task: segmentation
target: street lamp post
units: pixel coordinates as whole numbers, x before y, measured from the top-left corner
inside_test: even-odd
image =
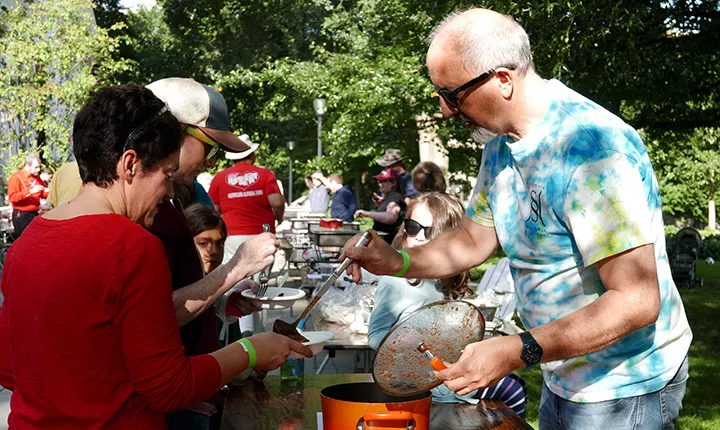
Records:
[[[322,157],[322,139],[321,141],[322,123],[323,117],[326,112],[326,99],[322,97],[318,97],[313,101],[313,105],[317,118],[317,157],[320,158]]]
[[[287,142],[287,147],[289,151],[290,160],[289,167],[288,195],[288,204],[293,203],[293,152],[295,148],[296,142],[292,140]]]

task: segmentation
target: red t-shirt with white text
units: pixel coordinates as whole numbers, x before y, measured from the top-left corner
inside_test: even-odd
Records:
[[[270,205],[268,198],[271,194],[280,193],[276,178],[272,171],[245,162],[241,162],[218,173],[213,179],[208,193],[215,205],[219,207],[227,227],[229,236],[238,235],[253,235],[262,233],[262,224],[270,224],[271,232],[275,231],[275,217]]]

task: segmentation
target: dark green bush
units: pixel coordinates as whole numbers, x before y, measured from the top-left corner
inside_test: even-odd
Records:
[[[699,258],[704,260],[709,257],[713,258],[715,260],[720,260],[720,235],[712,235],[704,238],[702,244],[700,252]]]

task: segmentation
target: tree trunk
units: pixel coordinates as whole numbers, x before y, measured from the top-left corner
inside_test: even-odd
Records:
[[[715,170],[711,167],[709,178],[709,192],[708,213],[709,229],[712,231],[716,230],[716,222],[715,199],[714,201],[715,193],[715,187],[714,176]]]

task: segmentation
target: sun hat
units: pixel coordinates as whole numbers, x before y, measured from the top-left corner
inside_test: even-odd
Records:
[[[259,143],[252,142],[250,138],[247,134],[243,134],[238,138],[242,141],[247,145],[248,145],[249,149],[245,151],[239,152],[226,152],[225,158],[229,160],[240,160],[245,158],[251,154],[255,152],[255,150],[259,147]]]
[[[172,113],[180,123],[196,127],[227,151],[232,152],[239,152],[246,151],[251,148],[231,131],[227,105],[224,98],[216,89],[187,78],[165,78],[146,85],[154,94],[168,105]]]
[[[377,164],[383,167],[388,167],[404,159],[399,149],[386,149],[382,157],[377,160]]]

